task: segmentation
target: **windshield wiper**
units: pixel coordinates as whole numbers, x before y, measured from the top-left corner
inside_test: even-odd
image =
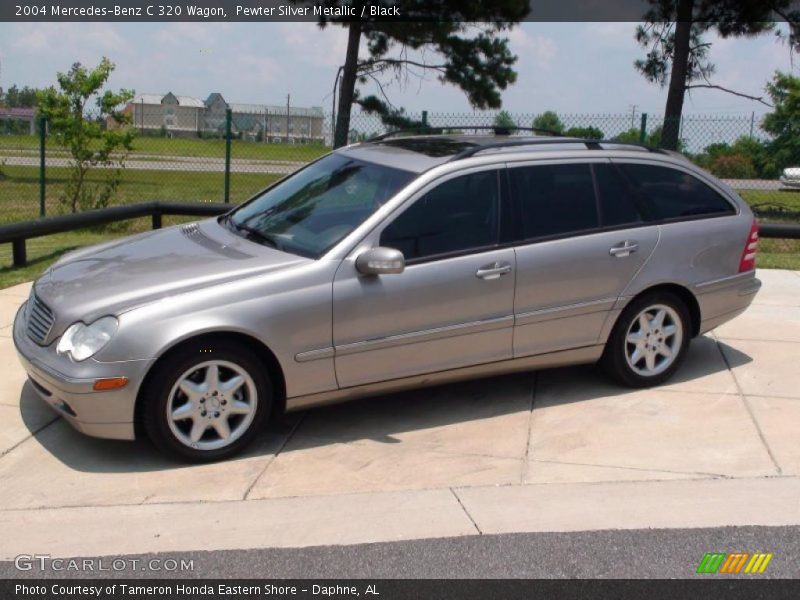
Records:
[[[277,249],[281,249],[281,245],[277,241],[274,236],[262,232],[254,228],[244,224],[237,223],[233,220],[232,215],[228,215],[225,220],[233,230],[246,233],[247,234],[246,238],[264,244],[268,245]]]

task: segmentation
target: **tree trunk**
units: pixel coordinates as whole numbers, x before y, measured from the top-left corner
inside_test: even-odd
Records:
[[[357,77],[358,55],[361,33],[361,22],[350,22],[348,28],[348,42],[345,63],[343,67],[339,93],[339,104],[337,113],[334,140],[334,149],[347,144],[350,125],[350,117]]]
[[[688,73],[688,66],[690,51],[690,39],[693,15],[694,0],[678,0],[675,30],[675,45],[667,97],[661,144],[662,148],[672,150],[678,150],[679,144],[680,126]]]

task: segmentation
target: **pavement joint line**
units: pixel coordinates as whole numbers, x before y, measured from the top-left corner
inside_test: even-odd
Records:
[[[456,492],[451,486],[449,489],[464,513],[470,521],[479,535],[483,535],[483,533],[478,525],[472,516],[466,508],[463,503],[461,499]]]
[[[9,448],[1,452],[0,453],[0,460],[7,456],[17,448],[28,441],[35,438],[35,436],[46,428],[60,420],[59,415],[53,415],[52,419],[40,427],[33,431],[29,431],[29,435],[25,437],[21,440]]]
[[[304,421],[309,411],[304,411],[299,417],[282,443],[274,454],[268,459],[266,464],[259,474],[256,476],[247,488],[241,499],[241,500],[246,501],[258,482],[283,450]]]
[[[772,394],[759,394],[749,393],[745,395],[749,398],[770,398],[800,401],[800,396],[788,396]]]
[[[733,378],[740,398],[758,434],[770,459],[774,465],[778,475],[782,475],[783,471],[774,454],[761,428],[746,396],[743,391],[739,382],[720,344],[719,340],[717,340],[716,346]]]
[[[525,453],[520,475],[520,483],[524,483],[526,478],[527,473],[530,462],[531,440],[533,416],[538,379],[538,372],[534,370],[531,374],[531,389],[529,409],[529,414],[527,426],[527,433]]]
[[[797,340],[766,339],[758,338],[745,338],[739,337],[724,336],[714,338],[723,342],[727,340],[737,341],[752,342],[774,343],[791,344],[800,344]]]
[[[720,473],[703,472],[693,471],[679,471],[667,469],[638,467],[614,465],[587,463],[541,459],[533,459],[534,462],[575,466],[580,466],[626,470],[660,473],[665,473],[679,475],[694,475],[698,478],[711,479],[740,479],[737,477]]]
[[[800,479],[799,475],[780,475],[770,474],[761,476],[716,478],[659,479],[655,480],[622,480],[579,482],[528,482],[521,484],[513,482],[483,484],[470,486],[452,486],[411,489],[370,491],[350,491],[338,493],[311,495],[295,495],[258,498],[246,500],[236,499],[213,500],[209,499],[150,502],[143,504],[136,502],[117,504],[77,504],[57,506],[41,506],[10,508],[0,508],[0,513],[12,513],[54,511],[77,509],[108,509],[138,507],[147,507],[230,504],[248,502],[265,502],[355,496],[439,492],[448,490],[454,493],[459,490],[492,489],[514,487],[523,487],[562,486],[640,485],[682,483],[733,482],[765,480],[787,480]]]

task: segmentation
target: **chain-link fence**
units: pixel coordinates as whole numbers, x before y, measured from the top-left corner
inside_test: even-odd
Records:
[[[122,164],[95,165],[85,175],[85,185],[99,192],[76,209],[154,200],[228,202],[239,203],[274,181],[331,150],[333,119],[319,109],[293,109],[282,113],[248,105],[224,106],[201,123],[189,112],[151,114],[145,106],[133,113],[131,126],[136,132],[133,148]],[[690,159],[733,185],[763,218],[800,221],[800,189],[781,179],[784,168],[800,167],[800,156],[773,153],[771,138],[760,128],[761,119],[754,115],[735,116],[686,116],[679,122],[679,149]],[[58,146],[49,135],[41,135],[40,121],[0,114],[0,224],[72,212],[70,180],[74,177],[74,161],[69,150]],[[533,127],[565,135],[662,145],[662,116],[634,114],[531,114],[487,113],[448,114],[424,112],[406,117],[450,133],[486,132],[469,128],[500,126]],[[378,117],[356,112],[351,117],[350,141],[362,141],[387,130]]]
[[[84,176],[82,201],[75,201],[75,163],[69,150],[60,146],[32,109],[0,109],[0,225],[68,213],[77,210],[155,200],[240,203],[273,182],[332,149],[334,120],[320,109],[217,104],[210,97],[202,120],[188,107],[131,107],[131,127],[136,133],[131,151],[120,165],[114,158],[109,164],[92,166]],[[779,147],[761,127],[760,116],[750,114],[738,116],[685,116],[678,125],[679,149],[691,160],[729,183],[751,204],[761,220],[800,222],[800,168],[786,179],[784,170],[800,166],[800,155]],[[662,145],[663,117],[651,114],[512,114],[500,112],[406,114],[407,119],[446,133],[490,133],[480,127],[530,127],[570,136]],[[29,254],[40,257],[41,266],[70,247],[91,243],[101,238],[150,228],[149,220],[139,220],[33,240]],[[800,240],[772,239],[762,241],[759,265],[800,268]],[[349,142],[363,141],[388,130],[378,117],[354,111],[350,125]],[[0,280],[11,258],[8,247],[0,248]],[[187,219],[171,217],[164,224]]]

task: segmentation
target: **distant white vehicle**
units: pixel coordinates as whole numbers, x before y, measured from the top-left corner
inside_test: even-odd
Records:
[[[783,186],[789,187],[800,188],[800,167],[790,167],[783,170],[782,174],[779,179]]]

